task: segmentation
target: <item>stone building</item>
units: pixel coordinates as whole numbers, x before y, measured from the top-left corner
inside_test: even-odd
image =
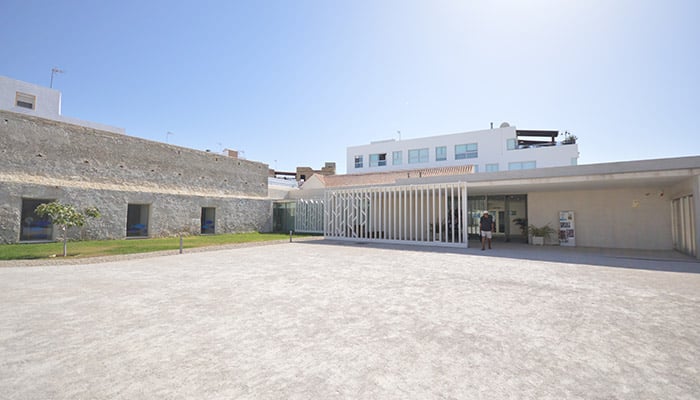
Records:
[[[0,110],[0,236],[0,243],[9,243],[53,239],[60,236],[47,221],[35,215],[34,210],[38,204],[55,200],[82,208],[95,205],[102,213],[101,219],[92,220],[82,229],[69,232],[70,238],[103,239],[119,239],[127,237],[157,237],[188,233],[222,233],[252,231],[270,231],[272,210],[267,187],[267,164],[155,142],[55,119],[34,116],[28,111]]]
[[[319,170],[315,170],[309,167],[299,166],[296,169],[296,180],[299,182],[303,182],[307,180],[312,176],[316,174],[326,176],[331,175],[335,175],[336,171],[336,166],[335,162],[326,162],[324,166]]]

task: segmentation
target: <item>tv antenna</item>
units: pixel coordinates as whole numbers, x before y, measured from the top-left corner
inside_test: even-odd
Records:
[[[175,134],[169,131],[167,131],[166,134],[166,143],[168,143],[168,138],[170,135],[174,135]]]
[[[51,75],[50,88],[52,88],[54,77],[55,74],[61,73],[65,73],[65,71],[60,69],[56,67],[55,67],[51,69]]]

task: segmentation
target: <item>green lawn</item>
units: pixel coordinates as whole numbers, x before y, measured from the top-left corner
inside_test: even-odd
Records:
[[[179,236],[170,238],[136,239],[93,241],[80,241],[68,242],[68,258],[78,258],[111,255],[142,253],[166,250],[179,250]],[[188,236],[183,238],[183,248],[192,248],[237,243],[280,240],[289,238],[289,234],[261,233],[241,233],[237,234],[206,235],[198,236]],[[49,243],[6,244],[0,246],[0,260],[37,259],[56,257],[62,257],[62,243],[61,241]]]

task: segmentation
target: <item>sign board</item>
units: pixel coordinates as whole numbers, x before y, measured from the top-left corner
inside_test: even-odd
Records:
[[[575,218],[574,211],[559,211],[559,242],[560,246],[575,246]]]

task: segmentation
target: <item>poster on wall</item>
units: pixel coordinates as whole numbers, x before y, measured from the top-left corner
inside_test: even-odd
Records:
[[[559,242],[560,246],[575,246],[575,222],[574,211],[560,211],[559,220]]]

